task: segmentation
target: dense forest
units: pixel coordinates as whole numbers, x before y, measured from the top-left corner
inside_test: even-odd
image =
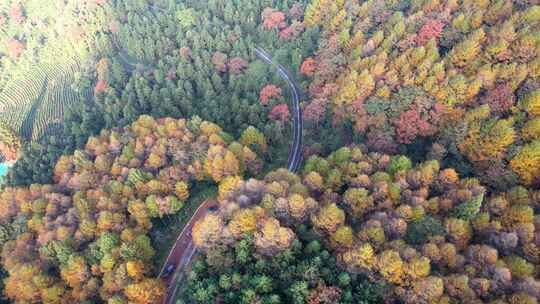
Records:
[[[536,0],[6,0],[0,3],[0,168],[9,168],[7,178],[0,178],[0,258],[4,300],[16,303],[161,303],[169,288],[157,275],[178,234],[204,200],[215,200],[219,206],[194,223],[190,238],[198,252],[173,287],[178,287],[175,303],[317,304],[328,303],[452,303],[535,304],[540,298],[540,166],[540,2]],[[288,70],[300,88],[303,129],[302,165],[298,173],[284,170],[293,136],[291,92],[280,70],[257,57],[255,47],[261,47]]]
[[[208,255],[202,260],[194,262],[192,269],[187,280],[187,285],[177,303],[212,303],[216,298],[223,303],[279,303],[381,303],[384,299],[384,293],[388,287],[383,283],[370,283],[366,275],[344,272],[338,267],[335,257],[323,248],[319,240],[313,239],[307,234],[298,236],[304,238],[293,241],[289,248],[268,259],[263,259],[256,252],[253,237],[248,236],[238,242],[230,249],[221,248]]]
[[[263,134],[247,130],[241,140],[245,145],[235,141],[218,126],[196,117],[190,120],[170,118],[155,120],[149,116],[143,116],[125,129],[102,130],[99,135],[89,139],[83,150],[76,150],[73,155],[61,156],[54,169],[54,184],[46,185],[33,184],[29,187],[5,188],[0,197],[0,215],[2,250],[2,265],[8,274],[5,284],[5,295],[18,303],[89,303],[100,299],[109,303],[155,303],[162,298],[165,287],[161,280],[155,278],[154,248],[148,233],[153,226],[153,219],[179,214],[190,195],[191,184],[207,179],[217,182],[230,176],[242,176],[245,171],[254,176],[261,168],[261,162],[250,148],[264,142]]]
[[[104,8],[96,1],[51,1],[31,0],[15,1],[7,0],[0,3],[0,62],[0,121],[7,125],[25,139],[39,140],[62,129],[63,114],[71,108],[77,108],[90,100],[91,91],[73,85],[76,81],[81,66],[92,59],[94,52],[89,49],[97,50],[96,39],[106,27],[103,16]]]
[[[306,9],[304,22],[307,27],[323,28],[317,55],[303,60],[302,73],[313,78],[309,88],[311,99],[305,110],[305,118],[316,123],[325,118],[325,112],[330,112],[336,124],[350,124],[355,135],[361,137],[372,150],[387,153],[407,152],[413,156],[431,152],[466,175],[474,174],[487,184],[500,190],[516,184],[538,185],[539,159],[538,107],[540,100],[540,59],[539,55],[540,6],[533,5],[536,1],[348,1],[313,0]]]
[[[453,168],[441,168],[438,160],[429,160],[413,166],[410,159],[402,155],[390,155],[374,152],[368,153],[364,147],[352,146],[339,149],[326,158],[313,156],[307,161],[301,174],[297,175],[282,169],[268,173],[262,180],[230,177],[220,184],[218,199],[220,204],[219,212],[209,214],[193,227],[193,241],[203,253],[202,260],[195,264],[188,278],[189,285],[184,297],[198,303],[212,303],[217,297],[228,303],[376,303],[400,301],[406,303],[537,303],[539,287],[537,267],[540,255],[536,230],[539,218],[535,211],[540,203],[540,191],[517,187],[501,192],[487,193],[485,187],[476,178],[460,178]]]
[[[63,129],[39,142],[29,143],[23,147],[23,156],[12,171],[8,183],[12,185],[28,185],[34,182],[47,183],[52,181],[52,168],[58,157],[84,145],[88,137],[99,133],[101,129],[127,125],[143,114],[155,117],[190,117],[194,115],[216,123],[235,135],[251,125],[261,130],[270,141],[269,159],[279,165],[285,161],[289,135],[287,88],[274,70],[255,57],[254,46],[262,46],[274,54],[277,60],[294,71],[298,71],[303,58],[312,53],[317,45],[318,29],[304,30],[302,24],[303,4],[284,0],[274,9],[267,7],[264,1],[183,1],[179,4],[174,1],[126,1],[103,2],[102,22],[108,23],[107,31],[100,32],[94,41],[97,45],[93,60],[88,60],[78,73],[78,90],[82,92],[89,90],[94,91],[94,102],[67,109],[63,119]]]

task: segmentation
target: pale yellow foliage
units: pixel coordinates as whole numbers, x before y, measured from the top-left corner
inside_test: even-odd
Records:
[[[188,199],[189,195],[188,186],[186,182],[182,181],[178,182],[177,182],[175,186],[175,193],[179,200],[184,201],[185,201]]]
[[[344,252],[341,257],[346,266],[350,271],[365,270],[372,270],[376,263],[376,259],[375,252],[372,246],[368,243],[363,243],[363,244],[351,250]]]
[[[218,193],[218,197],[220,201],[225,200],[229,194],[233,192],[236,188],[238,184],[238,183],[242,181],[241,177],[237,176],[229,176],[222,180],[219,185]]]
[[[214,246],[219,242],[221,238],[224,225],[221,217],[213,213],[208,213],[205,217],[195,223],[193,227],[192,232],[193,242],[196,247],[204,249],[212,248]]]
[[[377,261],[377,265],[380,273],[388,282],[399,285],[403,283],[404,269],[404,263],[401,258],[398,252],[391,250],[386,250],[379,255]]]
[[[406,270],[405,268],[406,275],[411,278],[409,279],[416,280],[428,276],[430,272],[430,260],[426,257],[422,257],[418,258],[414,258],[406,264]]]
[[[257,226],[257,219],[255,213],[252,209],[241,209],[233,215],[233,219],[229,222],[228,227],[233,236],[240,239],[243,235],[252,233],[256,230]]]
[[[327,205],[320,210],[319,213],[314,216],[312,220],[315,227],[318,229],[327,233],[332,233],[336,231],[338,227],[344,224],[345,219],[345,215],[344,211],[339,208],[335,203]]]
[[[272,256],[288,248],[295,237],[294,233],[290,228],[281,227],[279,221],[274,218],[270,218],[265,220],[262,224],[262,229],[255,233],[255,245],[257,249],[260,253],[268,256]]]
[[[128,261],[126,264],[126,270],[128,275],[136,280],[140,280],[144,276],[145,270],[145,268],[143,262],[139,260],[131,260],[133,261]]]
[[[341,226],[332,234],[330,239],[331,243],[334,248],[347,248],[352,246],[353,240],[353,232],[350,226]]]
[[[288,200],[289,210],[290,216],[296,220],[300,220],[305,217],[307,209],[306,207],[306,203],[304,199],[301,195],[297,194],[293,194]]]

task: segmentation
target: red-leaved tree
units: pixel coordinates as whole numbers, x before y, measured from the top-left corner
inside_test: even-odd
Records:
[[[302,22],[297,21],[293,21],[293,23],[289,26],[280,31],[279,34],[280,39],[283,39],[288,40],[298,36],[304,29],[304,26]]]
[[[398,144],[393,140],[394,136],[393,131],[387,131],[376,129],[371,129],[367,134],[367,140],[366,144],[374,151],[386,153],[391,154],[397,153],[398,149]]]
[[[260,100],[263,105],[267,105],[270,99],[280,99],[282,96],[282,89],[275,85],[270,84],[272,85],[267,85],[261,89],[260,94]]]
[[[287,104],[282,103],[277,105],[272,108],[270,112],[268,117],[272,120],[274,120],[284,122],[288,120],[290,116],[290,113]]]
[[[326,104],[323,100],[319,99],[314,99],[313,101],[306,106],[303,112],[303,118],[307,121],[317,123],[323,120],[324,117],[326,112]]]
[[[262,13],[263,25],[264,28],[268,30],[277,28],[278,29],[282,29],[286,27],[285,17],[284,13],[271,8],[265,8]]]
[[[10,9],[10,17],[13,19],[15,23],[20,24],[24,21],[23,9],[19,3],[13,3]]]
[[[481,99],[481,104],[489,104],[491,113],[496,115],[500,115],[505,113],[514,105],[515,101],[515,96],[511,87],[508,83],[498,84],[494,89],[488,91],[486,95]]]
[[[98,80],[95,87],[95,93],[101,93],[105,91],[107,89],[108,85],[106,81],[104,80]]]
[[[342,292],[340,288],[331,286],[330,287],[322,285],[320,285],[316,288],[311,290],[308,297],[306,301],[307,304],[317,304],[336,303],[339,301]]]
[[[85,33],[84,29],[80,26],[78,25],[74,25],[72,26],[68,26],[66,29],[66,36],[72,41],[77,42],[81,40],[84,37]]]
[[[423,25],[417,35],[416,40],[419,45],[425,45],[430,39],[434,38],[438,39],[440,36],[444,27],[444,24],[440,21],[436,19],[430,19]]]
[[[212,57],[212,62],[217,70],[220,72],[226,72],[227,68],[227,59],[228,59],[226,54],[219,52],[215,52]]]
[[[239,74],[248,66],[248,62],[243,59],[239,57],[235,57],[230,60],[228,64],[229,70],[232,74]]]
[[[427,136],[431,134],[432,130],[432,125],[428,122],[420,117],[420,113],[416,109],[412,109],[407,111],[402,112],[398,120],[395,122],[396,132],[398,142],[405,144],[409,144],[418,136]]]
[[[292,5],[288,12],[289,17],[294,20],[300,20],[304,14],[304,8],[302,4],[297,2]]]
[[[112,20],[109,24],[109,28],[110,32],[114,34],[118,32],[119,30],[119,25],[118,21],[114,20]]]
[[[184,58],[186,58],[184,59],[190,58],[192,53],[190,48],[188,47],[181,47],[179,51],[180,55]]]
[[[172,68],[167,72],[166,79],[170,81],[177,79],[176,78],[176,69]]]

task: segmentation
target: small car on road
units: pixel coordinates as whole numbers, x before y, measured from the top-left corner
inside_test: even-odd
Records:
[[[176,267],[176,264],[172,263],[169,263],[165,268],[163,275],[163,277],[167,277],[171,275],[174,271]]]

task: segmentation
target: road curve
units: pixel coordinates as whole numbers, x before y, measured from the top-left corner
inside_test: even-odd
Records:
[[[198,208],[178,236],[173,247],[163,265],[158,276],[159,278],[163,279],[167,287],[166,295],[163,299],[162,304],[173,304],[178,287],[176,283],[185,269],[190,263],[196,252],[191,236],[192,229],[195,222],[205,216],[210,208],[219,205],[215,200],[210,199],[203,202]],[[302,160],[303,128],[303,122],[302,111],[300,107],[300,89],[287,69],[280,64],[274,62],[270,54],[260,47],[255,47],[256,56],[268,64],[276,67],[278,73],[283,80],[287,82],[291,92],[293,115],[293,141],[290,148],[287,167],[289,171],[296,172],[299,170]],[[113,40],[119,56],[125,68],[132,70],[137,64],[141,64],[147,68],[142,62],[133,63],[129,61],[127,51],[120,47],[119,42],[114,39]],[[169,275],[165,275],[165,270],[168,265],[174,265],[174,272]],[[152,9],[166,12],[166,10],[156,6],[152,6]]]
[[[266,63],[272,66],[275,66],[279,75],[288,85],[291,92],[291,99],[293,114],[293,141],[289,152],[287,168],[292,172],[298,172],[302,161],[303,129],[303,122],[302,111],[300,105],[300,89],[287,69],[280,64],[274,62],[270,54],[260,47],[256,47],[254,50],[257,56]],[[152,67],[140,62],[130,62],[127,51],[120,47],[119,43],[113,38],[113,43],[117,49],[120,60],[126,69],[131,70],[135,69],[137,64],[141,64],[144,68],[148,69]],[[156,6],[152,6],[153,9],[165,10]]]
[[[196,254],[196,249],[192,241],[191,232],[196,221],[204,217],[210,208],[217,206],[217,202],[212,199],[208,199],[201,204],[178,236],[173,247],[163,265],[158,276],[160,278],[164,281],[167,287],[166,295],[163,299],[162,304],[169,304],[174,303],[175,296],[178,288],[178,284],[176,284],[185,269],[190,263],[192,258]],[[165,270],[168,265],[174,265],[175,269],[173,273],[169,275],[165,275]]]
[[[209,209],[217,205],[216,200],[205,200],[199,207],[177,238],[174,245],[161,269],[158,277],[163,279],[167,287],[166,294],[161,304],[173,304],[175,299],[179,284],[177,283],[185,269],[190,263],[196,252],[191,236],[192,229],[195,222],[205,216]],[[293,141],[290,148],[287,167],[290,172],[298,172],[302,161],[303,123],[302,112],[300,106],[300,90],[287,70],[281,64],[275,64],[272,58],[264,49],[257,47],[255,51],[258,57],[268,64],[275,66],[281,78],[287,82],[291,92],[293,115]],[[174,265],[174,272],[165,277],[165,270],[168,265]]]
[[[280,64],[274,62],[272,58],[265,50],[260,47],[256,47],[255,50],[256,55],[267,64],[275,66],[281,78],[287,82],[291,92],[293,116],[293,141],[290,149],[288,161],[288,170],[292,172],[296,172],[299,170],[302,159],[303,129],[303,122],[302,111],[300,107],[300,90],[289,72]]]

